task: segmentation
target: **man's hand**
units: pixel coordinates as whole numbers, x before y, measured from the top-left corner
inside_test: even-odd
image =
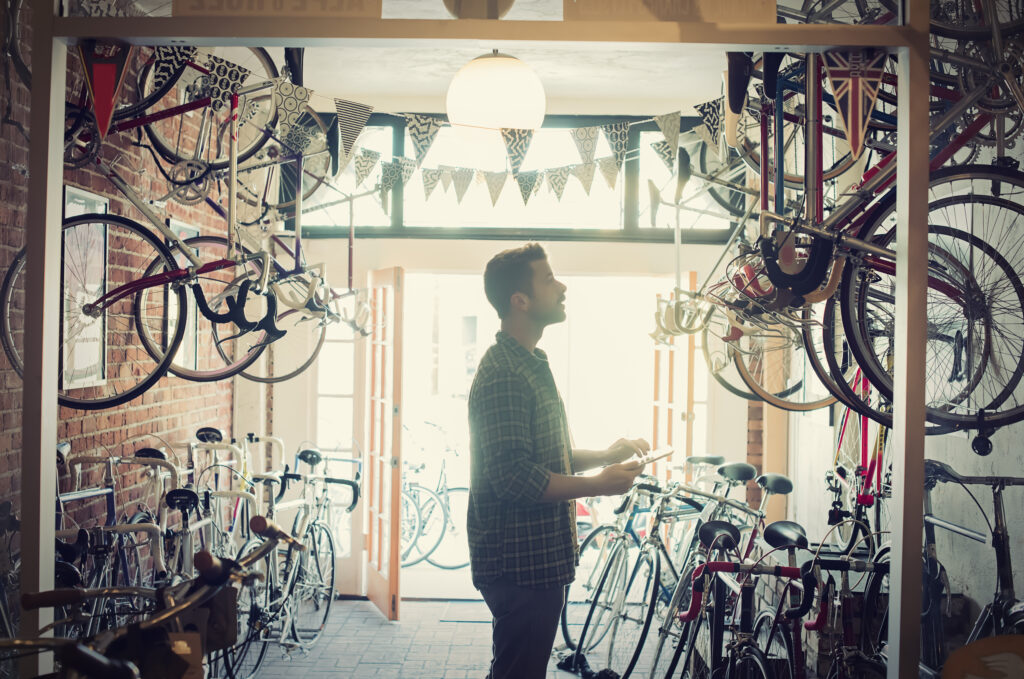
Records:
[[[635,456],[641,456],[652,450],[650,445],[645,439],[631,439],[620,438],[607,449],[606,457],[607,463],[615,463],[624,461]]]
[[[628,491],[635,479],[643,470],[645,465],[638,461],[631,461],[622,463],[611,464],[603,468],[600,473],[588,479],[593,485],[593,495],[620,495]]]

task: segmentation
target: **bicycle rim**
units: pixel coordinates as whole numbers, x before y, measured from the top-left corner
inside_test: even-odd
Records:
[[[267,612],[269,587],[269,581],[264,580],[256,583],[251,587],[244,587],[239,591],[238,600],[237,639],[235,645],[221,652],[219,660],[224,665],[225,675],[237,679],[251,679],[256,676],[265,658],[270,643],[261,639],[263,619]],[[245,544],[238,553],[238,559],[251,553],[260,547],[261,542],[254,540]],[[250,568],[269,578],[270,556]]]
[[[602,573],[577,644],[577,653],[589,653],[598,647],[608,632],[613,621],[614,610],[617,594],[626,583],[628,560],[627,549],[621,542],[614,549]]]
[[[400,563],[403,568],[413,565],[423,559],[415,549],[416,543],[420,535],[422,520],[418,504],[415,498],[403,489],[401,495],[400,551]]]
[[[763,653],[757,648],[752,646],[748,646],[738,652],[738,657],[736,657],[729,675],[731,679],[771,679],[773,676],[770,672]]]
[[[62,229],[61,310],[58,400],[61,405],[88,410],[112,407],[136,398],[155,384],[166,371],[184,335],[184,315],[173,315],[170,310],[183,307],[184,291],[166,283],[150,288],[149,303],[136,314],[135,305],[137,294],[129,295],[111,304],[96,317],[85,312],[86,305],[99,299],[100,295],[139,280],[154,261],[160,270],[171,271],[177,268],[167,248],[146,229],[135,222],[115,215],[88,214],[65,219]],[[23,374],[25,302],[25,253],[22,249],[8,271],[0,297],[3,303],[1,338],[9,359],[19,375]],[[148,329],[149,337],[168,349],[156,359],[147,352],[137,330],[137,315]]]
[[[770,611],[764,611],[758,617],[753,628],[753,639],[762,653],[766,665],[773,670],[774,679],[794,679],[794,664],[791,633],[784,622],[776,622],[774,614]]]
[[[575,650],[580,633],[593,599],[593,595],[605,565],[611,553],[615,531],[612,525],[602,525],[590,532],[581,544],[579,552],[579,564],[576,569],[576,577],[568,587],[565,604],[561,613],[561,627],[563,639],[569,649]]]
[[[296,639],[304,646],[311,646],[320,638],[326,623],[334,597],[335,571],[335,552],[333,540],[326,525],[316,521],[311,527],[307,540],[308,549],[302,556],[300,573],[296,580],[292,593],[295,609],[292,619],[292,631]]]
[[[619,673],[622,679],[629,677],[642,653],[656,608],[660,590],[660,554],[656,548],[649,548],[640,553],[627,581],[620,608],[616,612],[614,621],[609,634],[606,666]]]
[[[447,489],[446,493],[442,496],[446,503],[447,515],[447,520],[443,538],[439,546],[427,559],[428,563],[446,570],[454,570],[469,566],[469,548],[466,530],[469,501],[469,488],[456,487]]]
[[[416,503],[421,519],[421,524],[418,536],[412,547],[410,555],[411,559],[408,565],[412,565],[426,559],[434,553],[444,538],[448,517],[444,503],[434,491],[426,487],[414,484],[407,487],[406,491],[403,495],[403,500],[406,496]]]

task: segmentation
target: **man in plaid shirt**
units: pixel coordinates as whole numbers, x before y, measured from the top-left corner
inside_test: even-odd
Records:
[[[599,495],[618,495],[627,491],[644,466],[638,461],[622,462],[651,449],[647,441],[620,439],[605,450],[572,450],[564,407],[544,352],[536,347],[546,325],[565,321],[565,285],[555,279],[542,246],[533,243],[497,254],[488,264],[484,275],[485,293],[502,321],[496,342],[481,359],[469,396],[471,467],[468,531],[473,583],[481,592],[493,616],[493,655],[489,679],[544,679],[564,601],[565,587],[574,579],[577,550],[574,499]],[[573,474],[603,465],[599,474],[584,477]]]

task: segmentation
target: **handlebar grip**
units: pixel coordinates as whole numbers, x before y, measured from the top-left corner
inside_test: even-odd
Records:
[[[817,579],[813,571],[813,561],[808,561],[801,567],[803,588],[803,594],[801,602],[798,607],[792,607],[787,609],[784,614],[787,619],[796,619],[804,617],[810,610],[813,604],[815,590],[817,585]]]
[[[251,518],[249,524],[251,530],[262,537],[286,542],[290,544],[301,551],[305,551],[306,547],[275,523],[271,520],[263,516],[258,515]]]
[[[693,586],[690,603],[688,610],[677,615],[680,622],[689,622],[695,619],[699,613],[702,604],[703,590],[703,586],[704,580],[695,573],[694,575]]]
[[[193,560],[193,564],[198,572],[201,579],[208,584],[220,584],[224,578],[226,569],[222,560],[205,550],[196,553]]]
[[[289,467],[286,463],[284,472],[280,478],[280,487],[278,492],[274,499],[275,503],[282,501],[288,487],[289,477],[294,475],[289,474]]]
[[[72,668],[86,676],[95,677],[103,677],[111,679],[140,679],[141,675],[136,665],[129,661],[125,661],[109,658],[96,651],[81,644],[70,644],[57,649],[56,654],[63,666]]]
[[[654,484],[642,483],[641,484],[637,484],[634,488],[646,491],[655,494],[662,494],[663,492],[660,486]]]
[[[77,588],[63,588],[40,592],[28,592],[21,595],[21,607],[27,610],[59,606],[65,606],[79,603],[85,599],[85,589]]]
[[[344,479],[325,477],[325,483],[332,484],[345,485],[351,488],[353,495],[352,501],[345,511],[351,513],[357,505],[360,495],[359,485],[354,481],[348,479]]]

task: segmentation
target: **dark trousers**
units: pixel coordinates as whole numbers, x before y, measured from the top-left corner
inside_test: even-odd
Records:
[[[500,580],[479,589],[493,617],[492,630],[492,660],[488,679],[544,679],[559,623],[565,588],[561,586],[548,589],[532,589],[520,587],[505,580]]]

